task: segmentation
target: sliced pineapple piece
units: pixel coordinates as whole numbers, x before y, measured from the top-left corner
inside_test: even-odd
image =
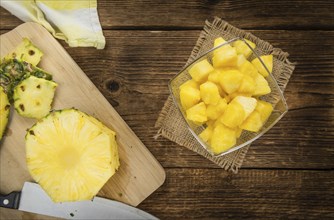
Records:
[[[221,75],[219,75],[219,81],[221,86],[226,93],[230,94],[238,90],[238,88],[239,88],[244,75],[239,71],[237,70],[226,70],[228,71],[223,71]]]
[[[213,127],[209,126],[205,128],[199,135],[200,138],[204,141],[208,143],[209,143],[213,132]]]
[[[257,100],[255,98],[242,96],[238,96],[234,98],[232,102],[233,103],[235,102],[241,105],[244,110],[245,113],[243,121],[244,120],[255,110],[257,104]]]
[[[261,128],[263,126],[263,122],[262,122],[260,113],[256,111],[253,111],[246,120],[241,124],[240,128],[241,128],[248,131],[254,132],[258,132]]]
[[[273,106],[269,103],[261,100],[258,100],[257,103],[255,110],[260,113],[261,118],[261,122],[262,120],[263,124],[267,121],[273,110]]]
[[[188,87],[188,86],[193,88],[195,89],[199,89],[199,86],[197,82],[191,79],[192,80],[189,80],[185,82],[179,87],[180,89],[181,90],[186,87]]]
[[[217,69],[213,70],[215,71],[210,72],[209,76],[208,77],[208,81],[216,83],[219,83],[219,76],[222,72]]]
[[[256,86],[255,87],[255,91],[253,93],[254,96],[259,96],[269,94],[271,92],[271,88],[270,88],[268,83],[266,79],[260,74],[258,73],[254,78]]]
[[[200,85],[200,92],[201,98],[204,102],[205,104],[210,105],[208,104],[215,105],[216,105],[221,98],[219,92],[218,86],[215,83],[208,81]]]
[[[196,82],[201,83],[205,82],[208,78],[210,72],[214,71],[214,69],[210,63],[209,63],[207,59],[203,60],[194,64],[188,71],[191,76]]]
[[[225,45],[227,46],[222,46],[222,48],[217,49],[216,53],[214,53],[212,60],[213,65],[215,68],[224,67],[233,67],[237,65],[238,58],[237,55],[236,49],[230,46],[231,47],[226,47],[230,45]]]
[[[119,167],[118,156],[112,157],[112,149],[118,147],[111,135],[91,120],[77,110],[73,109],[67,109],[53,112],[38,122],[28,130],[25,138],[26,144],[26,158],[28,170],[35,181],[44,189],[54,202],[61,202],[87,200],[92,199],[113,174],[115,169]]]
[[[252,95],[254,92],[256,88],[256,83],[254,79],[250,76],[248,75],[244,75],[240,85],[237,91],[241,93],[250,94]]]
[[[245,111],[242,105],[237,102],[233,102],[232,100],[232,102],[228,104],[226,109],[224,113],[218,120],[222,123],[230,128],[235,128],[241,125],[245,118]]]
[[[242,54],[238,54],[237,58],[237,62],[236,66],[239,68],[247,61],[246,57]]]
[[[206,114],[209,120],[215,120],[219,118],[224,112],[227,106],[227,101],[224,99],[220,98],[220,99],[216,105],[208,105],[206,110]]]
[[[197,104],[200,100],[201,99],[200,95],[200,91],[197,89],[188,85],[181,88],[180,93],[180,99],[181,105],[184,110],[186,110]]]
[[[26,117],[39,119],[45,116],[49,113],[51,109],[51,105],[55,94],[55,90],[57,86],[55,82],[32,76],[20,82],[14,89],[14,93],[13,97],[14,101],[14,106],[17,112],[22,116]]]
[[[273,55],[266,55],[264,56],[260,56],[261,59],[266,67],[267,67],[268,71],[265,68],[259,59],[260,58],[256,58],[251,62],[259,72],[259,73],[265,77],[266,77],[272,72],[273,66]],[[269,70],[269,74],[268,72]]]
[[[222,124],[219,123],[214,129],[211,138],[211,143],[210,147],[214,154],[219,154],[225,151],[226,151],[232,147],[236,144],[236,131],[233,129],[227,127]]]
[[[186,111],[186,115],[187,119],[197,124],[202,124],[207,121],[206,108],[206,106],[204,102],[201,102],[196,105],[190,108]]]
[[[258,72],[256,68],[247,60],[239,67],[240,72],[246,75],[248,75],[252,77],[253,78],[255,78],[258,74]]]
[[[9,114],[10,110],[10,104],[7,95],[4,90],[3,87],[0,86],[0,140],[1,140],[4,134],[8,121]]]
[[[236,40],[238,41],[233,42],[233,46],[235,47],[238,54],[242,54],[243,55],[247,58],[252,54],[252,50],[249,48],[245,42],[241,40]],[[255,49],[256,46],[255,43],[252,42],[246,39],[245,40],[251,48]]]
[[[7,55],[4,59],[16,59],[30,63],[35,66],[40,62],[42,55],[43,57],[43,52],[38,48],[27,38],[23,38],[22,42],[17,46],[13,52]]]

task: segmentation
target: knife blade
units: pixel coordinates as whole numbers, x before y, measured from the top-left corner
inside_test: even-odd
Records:
[[[54,203],[44,190],[43,190],[39,184],[29,182],[25,182],[21,192],[13,192],[7,195],[0,195],[0,207],[10,208],[40,214],[68,219],[158,219],[152,215],[141,210],[117,201],[110,200],[99,197],[95,197],[91,200],[86,201],[70,202]]]

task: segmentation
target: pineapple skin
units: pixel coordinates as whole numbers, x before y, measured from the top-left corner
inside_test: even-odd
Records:
[[[54,81],[47,80],[33,76],[30,77],[21,81],[14,89],[13,100],[14,98],[14,106],[17,113],[24,117],[33,118],[39,119],[45,116],[50,112],[57,85]]]
[[[28,170],[33,178],[46,192],[54,202],[64,202],[88,200],[92,199],[115,172],[119,166],[118,150],[114,132],[105,126],[98,120],[76,109],[65,109],[51,112],[51,113],[39,121],[28,130],[25,137],[26,145],[26,158]]]
[[[0,140],[1,140],[3,136],[7,126],[8,122],[9,115],[10,109],[10,104],[7,95],[2,87],[0,85]]]

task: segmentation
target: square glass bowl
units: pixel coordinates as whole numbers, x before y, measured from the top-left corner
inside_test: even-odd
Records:
[[[252,143],[252,142],[260,137],[277,123],[285,114],[288,110],[287,104],[282,92],[279,87],[276,80],[273,76],[268,70],[261,59],[246,41],[242,38],[234,38],[221,45],[210,50],[206,52],[184,68],[184,69],[171,79],[168,85],[173,98],[174,103],[175,103],[181,113],[186,124],[188,128],[192,134],[201,145],[209,153],[213,156],[218,157],[225,155],[241,148]],[[215,51],[227,44],[231,44],[238,40],[242,40],[252,51],[252,55],[246,60],[251,61],[256,58],[258,58],[266,70],[270,74],[264,79],[266,79],[271,89],[271,93],[259,97],[259,99],[267,102],[271,103],[273,107],[273,111],[272,113],[266,122],[258,132],[252,132],[243,130],[241,136],[237,140],[236,144],[231,148],[218,154],[213,153],[210,149],[209,145],[205,141],[201,139],[199,135],[206,127],[206,125],[197,125],[191,121],[187,120],[186,113],[183,109],[181,105],[180,96],[180,91],[179,87],[186,81],[192,79],[188,72],[191,67],[195,64],[205,59],[207,59],[211,65],[212,63],[212,58]],[[273,67],[273,71],[276,69]],[[272,63],[275,65],[275,62]]]

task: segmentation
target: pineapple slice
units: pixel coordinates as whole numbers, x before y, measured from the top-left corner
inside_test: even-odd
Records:
[[[217,69],[216,69],[210,73],[208,77],[208,81],[216,83],[219,83],[219,77],[221,73],[222,75],[222,72]]]
[[[235,47],[238,54],[242,54],[243,55],[247,58],[252,54],[252,50],[249,48],[245,42],[241,40],[238,40],[234,42],[233,45]],[[245,40],[251,48],[255,49],[256,46],[255,43],[252,42],[246,39]]]
[[[258,132],[261,128],[263,126],[263,122],[262,122],[260,113],[256,111],[255,111],[251,113],[248,118],[244,121],[240,127],[241,128],[248,131],[254,132]]]
[[[10,104],[7,95],[2,87],[0,85],[0,140],[1,140],[4,134],[8,121],[9,114],[10,108]]]
[[[252,77],[253,78],[255,78],[258,74],[258,72],[256,68],[247,60],[239,67],[240,72],[246,75],[248,75]]]
[[[237,57],[237,62],[236,66],[239,68],[247,61],[246,57],[242,54],[239,54]]]
[[[241,125],[245,118],[245,111],[242,105],[237,102],[233,102],[232,100],[232,102],[228,104],[224,114],[217,120],[230,128],[235,128]]]
[[[209,127],[206,127],[206,129],[202,131],[199,135],[200,138],[204,141],[208,143],[209,143],[213,132],[213,128],[211,126],[207,126]]]
[[[16,47],[14,51],[6,56],[5,57],[4,59],[14,59],[14,58],[21,61],[25,61],[35,66],[40,62],[41,58],[43,55],[42,51],[34,45],[32,43],[28,38],[23,38],[23,41]]]
[[[255,91],[253,93],[254,96],[259,96],[269,94],[271,92],[271,88],[269,86],[267,81],[262,75],[258,73],[254,78],[256,86],[255,87]]]
[[[220,47],[222,48],[217,49],[216,54],[215,52],[212,59],[213,65],[215,68],[224,67],[233,67],[237,65],[238,59],[236,49],[230,46],[231,47],[225,47],[230,45],[228,45],[224,46]]]
[[[215,105],[216,105],[221,98],[219,92],[218,86],[215,83],[208,81],[200,85],[200,92],[201,98],[204,102],[205,104],[210,105],[208,104]]]
[[[183,88],[181,84],[180,97],[180,99],[181,105],[184,110],[186,110],[197,104],[200,100],[200,91],[196,88],[194,88],[188,85],[189,86],[183,86]]]
[[[57,85],[57,83],[47,80],[33,76],[32,76],[20,82],[14,89],[14,93],[13,97],[14,101],[14,106],[17,112],[22,116],[26,117],[39,119],[45,116],[50,112],[52,103]]]
[[[236,144],[236,131],[233,129],[227,127],[222,124],[219,123],[214,129],[211,138],[211,143],[210,147],[214,154],[219,154],[225,151],[226,151],[232,147]]]
[[[238,96],[234,98],[232,102],[236,102],[240,104],[243,108],[245,113],[243,121],[244,120],[255,110],[255,109],[257,105],[257,100],[255,98],[242,96]]]
[[[191,76],[196,82],[201,83],[205,82],[208,78],[210,72],[214,71],[214,69],[210,63],[206,59],[199,62],[198,62],[191,67],[188,72]]]
[[[108,132],[84,114],[77,110],[73,109],[52,112],[28,130],[25,138],[26,146],[26,158],[28,170],[35,181],[44,189],[54,202],[61,202],[87,200],[92,199],[113,174],[119,165],[118,159],[118,155],[113,155],[117,146],[113,135],[109,135],[114,132]]]
[[[183,83],[179,88],[181,90],[186,87],[188,87],[188,86],[193,88],[195,89],[199,89],[199,86],[197,82],[191,79],[192,80],[189,80]]]
[[[209,120],[215,120],[219,118],[224,112],[227,106],[227,101],[224,99],[220,98],[217,105],[208,105],[206,110],[206,114]]]
[[[258,100],[257,103],[255,110],[259,113],[261,117],[261,121],[263,122],[263,125],[267,120],[271,114],[273,110],[273,106],[269,103],[261,100]]]
[[[200,102],[200,103],[190,108],[186,111],[186,115],[187,119],[197,124],[202,124],[207,121],[206,108],[206,106],[204,102]]]
[[[239,88],[244,75],[239,71],[237,70],[228,70],[223,72],[221,73],[223,74],[219,75],[219,81],[221,86],[226,93],[230,94],[238,90],[238,88]]]
[[[251,62],[259,72],[261,74],[265,77],[266,77],[272,72],[273,66],[273,55],[266,55],[264,56],[260,56],[261,59],[265,65],[267,67],[268,71],[267,71],[258,58],[256,58]],[[268,72],[269,71],[269,74]]]
[[[244,75],[240,85],[238,89],[238,92],[243,93],[249,94],[253,94],[256,88],[256,84],[255,80],[251,77],[247,75]]]

